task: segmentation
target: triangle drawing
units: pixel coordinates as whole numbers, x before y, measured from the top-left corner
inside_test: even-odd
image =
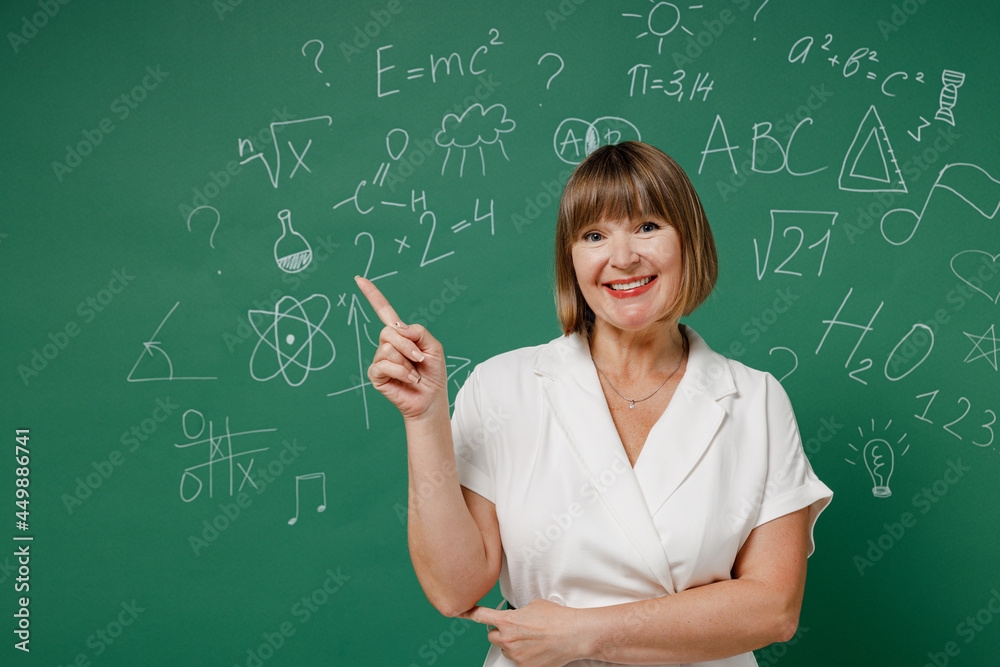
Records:
[[[891,192],[906,193],[907,189],[883,124],[873,104],[869,109],[861,122],[844,159],[839,179],[840,190],[863,192]]]

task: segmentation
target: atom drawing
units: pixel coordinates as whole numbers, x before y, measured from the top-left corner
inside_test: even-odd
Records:
[[[248,318],[259,338],[251,356],[250,369],[252,377],[259,381],[271,380],[280,374],[290,386],[299,386],[305,381],[310,372],[324,369],[334,362],[336,354],[333,342],[321,328],[329,313],[331,305],[327,297],[321,294],[315,294],[300,302],[292,296],[283,296],[275,306],[274,311],[260,310],[249,310]],[[254,317],[269,325],[262,333]],[[277,368],[268,374],[276,362]],[[273,357],[267,348],[274,352]]]

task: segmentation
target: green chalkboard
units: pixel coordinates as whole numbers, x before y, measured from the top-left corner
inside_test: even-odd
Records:
[[[640,138],[667,151],[685,168],[701,195],[717,240],[722,271],[716,292],[689,322],[716,350],[780,377],[794,404],[807,454],[836,497],[818,524],[799,633],[790,642],[758,651],[760,665],[987,665],[1000,653],[998,346],[1000,274],[997,5],[989,2],[709,0],[702,4],[614,0],[518,2],[250,2],[10,0],[1,6],[4,206],[0,235],[3,298],[0,508],[1,662],[11,665],[477,665],[489,649],[482,627],[440,616],[426,600],[411,569],[406,542],[407,461],[400,417],[364,380],[379,325],[351,279],[357,273],[373,278],[405,318],[425,324],[445,344],[454,393],[475,364],[504,351],[559,336],[553,304],[552,247],[558,195],[573,166],[598,144]]]

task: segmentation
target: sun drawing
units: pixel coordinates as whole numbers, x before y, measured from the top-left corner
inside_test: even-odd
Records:
[[[658,38],[658,54],[662,53],[663,40],[678,27],[689,35],[694,35],[689,29],[681,24],[681,10],[677,5],[667,2],[656,2],[649,0],[654,5],[647,14],[623,13],[624,17],[646,19],[647,30],[637,35],[637,39],[650,35]],[[702,9],[704,5],[691,5],[686,8],[690,10]]]

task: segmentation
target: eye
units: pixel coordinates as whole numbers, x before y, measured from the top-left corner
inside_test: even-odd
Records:
[[[603,237],[601,233],[595,231],[585,232],[582,237],[584,241],[593,242],[597,242],[603,239]]]
[[[640,227],[640,231],[646,233],[650,233],[659,229],[660,229],[660,225],[654,222],[647,221],[643,223]]]

